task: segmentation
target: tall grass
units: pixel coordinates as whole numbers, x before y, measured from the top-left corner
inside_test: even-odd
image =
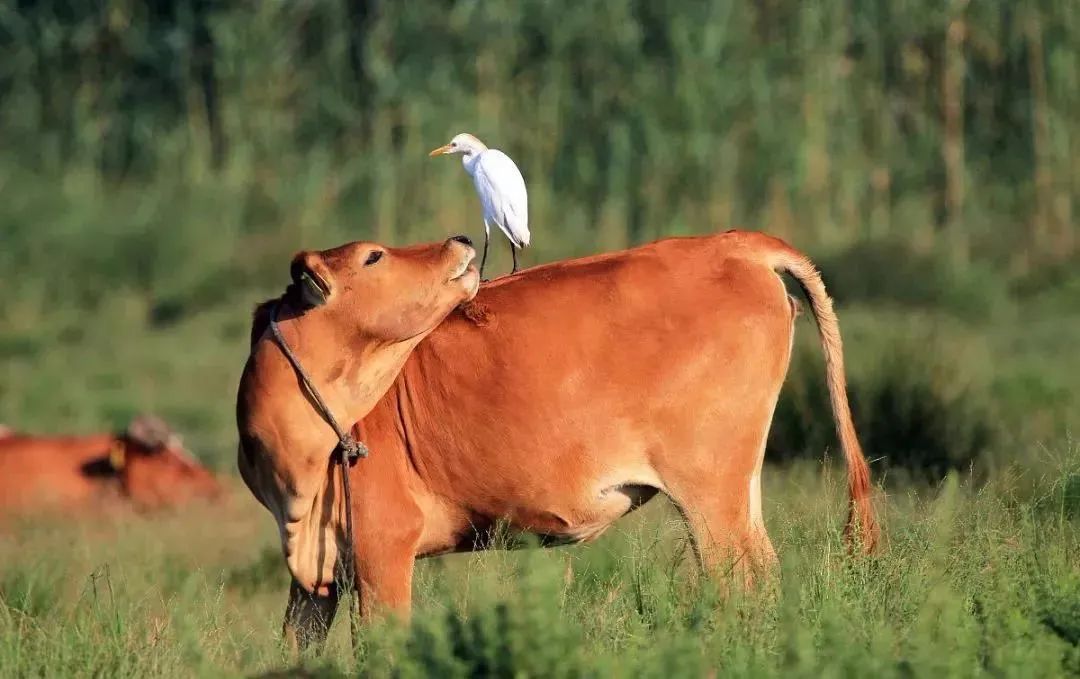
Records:
[[[364,676],[703,676],[713,671],[726,676],[1066,676],[1078,672],[1077,539],[1077,450],[1058,447],[1041,460],[1040,472],[1002,471],[984,485],[953,476],[938,486],[908,485],[895,489],[884,505],[889,543],[881,556],[849,558],[840,538],[844,483],[815,463],[766,472],[766,521],[782,559],[777,577],[758,591],[723,595],[696,574],[677,513],[658,501],[621,523],[594,546],[463,555],[423,561],[417,575],[415,616],[411,627],[383,623],[364,629],[358,654],[351,651],[346,623],[336,625],[325,655],[294,659],[280,647],[278,626],[287,592],[281,570],[268,567],[273,531],[261,531],[265,516],[249,502],[235,502],[224,509],[196,508],[172,517],[24,529],[6,542],[0,567],[0,671],[3,675],[126,676],[250,675],[290,667],[330,677],[359,670]]]

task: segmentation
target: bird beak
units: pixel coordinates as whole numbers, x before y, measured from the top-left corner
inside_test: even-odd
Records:
[[[445,154],[450,152],[451,148],[450,144],[448,144],[432,150],[429,154],[429,157],[433,157]]]

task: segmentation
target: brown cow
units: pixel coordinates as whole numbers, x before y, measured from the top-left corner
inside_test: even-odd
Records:
[[[373,453],[352,467],[357,573],[364,615],[381,606],[407,615],[416,557],[486,547],[490,528],[500,520],[552,543],[592,540],[620,517],[661,491],[670,497],[688,520],[697,554],[707,570],[730,566],[748,580],[755,566],[770,566],[776,559],[762,519],[761,476],[766,437],[789,362],[796,311],[777,272],[790,273],[805,290],[819,326],[835,422],[849,471],[850,510],[846,534],[867,551],[877,540],[868,469],[854,431],[846,394],[841,339],[832,303],[812,262],[782,241],[756,232],[732,232],[708,237],[668,239],[626,251],[539,266],[485,285],[471,304],[451,316],[413,352],[388,392],[356,428]],[[322,639],[336,608],[336,593],[328,577],[336,552],[322,551],[324,579],[293,581],[285,631],[301,643]],[[327,427],[315,418],[313,427],[324,434],[319,483],[326,488],[338,483],[326,470]],[[338,361],[353,350],[328,333],[326,352],[336,345]],[[247,462],[267,467],[261,478],[272,479],[273,460],[251,456]],[[339,518],[328,516],[338,540],[344,539]],[[254,321],[257,334],[266,324],[265,306]],[[323,371],[323,385],[334,383],[333,375]]]
[[[346,428],[364,416],[389,388],[412,349],[458,305],[476,295],[480,277],[471,263],[476,254],[468,239],[460,235],[443,243],[391,249],[360,241],[322,252],[302,252],[295,257],[290,270],[294,283],[281,299],[263,306],[265,321],[275,307],[281,332],[335,418]],[[275,516],[290,573],[309,591],[325,593],[332,582],[340,532],[335,530],[344,507],[333,480],[340,468],[331,462],[329,452],[336,446],[335,434],[300,383],[280,344],[266,332],[266,322],[253,330],[252,350],[239,385],[237,415],[240,443],[237,461],[242,477],[257,498]]]
[[[13,432],[0,439],[0,515],[25,515],[50,510],[101,508],[117,501],[133,503],[139,509],[152,510],[175,506],[195,498],[214,498],[220,495],[221,487],[212,474],[185,451],[179,438],[158,417],[141,416],[134,419],[125,431],[117,434],[96,434],[80,436],[39,436]]]

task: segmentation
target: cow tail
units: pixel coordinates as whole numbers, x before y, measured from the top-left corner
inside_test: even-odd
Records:
[[[820,274],[810,259],[786,245],[772,250],[774,270],[785,271],[797,280],[809,302],[818,328],[825,359],[827,382],[836,430],[847,466],[850,504],[844,535],[851,547],[869,553],[875,549],[879,541],[880,531],[873,506],[869,468],[855,431],[846,389],[846,381],[841,334],[832,301],[826,290]]]

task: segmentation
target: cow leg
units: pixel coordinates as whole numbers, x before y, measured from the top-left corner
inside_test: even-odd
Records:
[[[375,558],[365,558],[359,565],[360,616],[365,622],[375,617],[390,614],[405,622],[409,619],[412,600],[412,584],[415,561],[414,551],[407,552],[398,550],[396,553],[380,555]]]
[[[680,510],[690,530],[693,547],[702,569],[708,574],[722,580],[729,579],[748,588],[753,583],[753,567],[750,547],[752,541],[745,509],[727,498],[707,497],[702,493],[683,491],[677,496],[671,498]]]
[[[313,645],[319,649],[325,642],[337,609],[339,596],[335,585],[330,585],[324,595],[309,593],[294,580],[291,582],[283,629],[283,637],[294,652],[302,652]]]
[[[747,436],[744,444],[729,447],[723,459],[711,454],[691,455],[674,463],[677,467],[660,471],[669,495],[683,515],[690,529],[694,549],[704,570],[714,576],[731,579],[747,587],[753,584],[756,575],[768,572],[776,562],[776,554],[765,530],[761,507],[761,471],[764,453],[764,434],[756,436]],[[687,459],[706,463],[685,465]]]
[[[388,613],[407,621],[411,609],[413,576],[416,556],[423,529],[423,517],[418,507],[408,502],[389,504],[364,503],[357,514],[356,569],[358,584],[361,618],[366,621],[373,617]]]

